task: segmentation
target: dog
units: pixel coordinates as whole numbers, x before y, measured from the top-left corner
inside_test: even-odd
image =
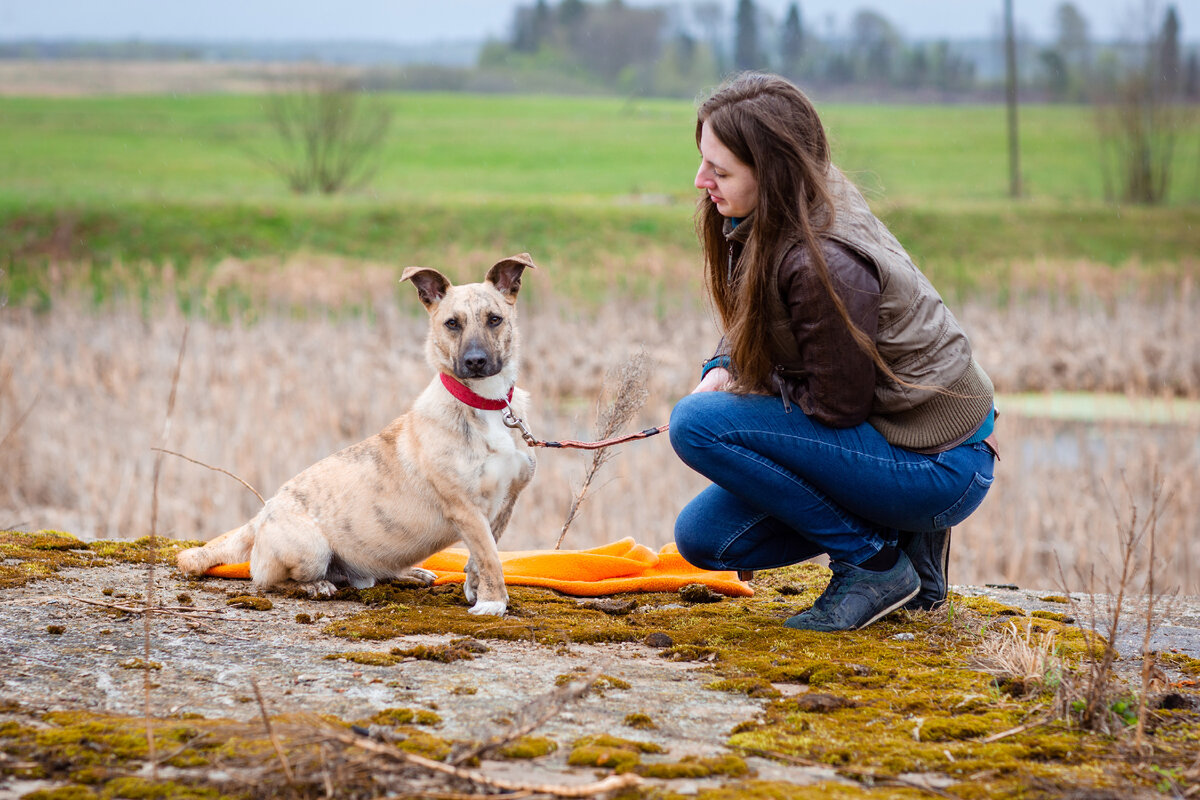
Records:
[[[508,600],[496,544],[510,520],[516,498],[533,477],[536,461],[520,433],[505,424],[501,409],[506,401],[515,417],[524,418],[529,395],[515,386],[518,364],[517,298],[523,271],[536,266],[526,253],[500,260],[490,268],[483,282],[455,286],[436,269],[407,267],[400,280],[413,282],[430,319],[424,356],[436,375],[407,411],[376,435],[321,460],[285,483],[251,520],[201,546],[180,551],[176,563],[184,573],[198,575],[215,565],[249,561],[252,583],[261,590],[292,580],[312,597],[331,596],[341,585],[367,589],[380,579],[415,578],[429,586],[435,575],[413,566],[460,539],[469,550],[464,590],[472,614],[504,615]]]

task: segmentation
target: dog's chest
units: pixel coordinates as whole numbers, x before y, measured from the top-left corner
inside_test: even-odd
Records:
[[[505,426],[499,413],[485,416],[486,422],[481,431],[486,452],[482,465],[479,485],[481,493],[491,504],[490,513],[495,513],[508,494],[513,482],[528,480],[533,461],[517,444],[512,430]]]

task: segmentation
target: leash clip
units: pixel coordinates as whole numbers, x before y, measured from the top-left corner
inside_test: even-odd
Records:
[[[518,417],[513,413],[510,405],[506,399],[504,408],[501,410],[503,423],[508,427],[514,429],[518,429],[528,446],[538,446],[538,441],[533,435],[523,420]]]

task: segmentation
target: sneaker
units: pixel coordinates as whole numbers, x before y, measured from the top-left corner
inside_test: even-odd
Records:
[[[919,533],[901,532],[898,547],[908,557],[920,578],[921,585],[919,593],[904,606],[904,610],[916,610],[925,611],[937,608],[946,601],[948,586],[948,564],[951,534],[951,530],[947,528],[929,533]]]
[[[919,593],[922,581],[907,556],[902,551],[894,567],[884,572],[871,571],[841,561],[831,561],[830,565],[833,575],[828,586],[811,608],[786,620],[785,626],[802,630],[835,631],[860,629],[901,607]]]

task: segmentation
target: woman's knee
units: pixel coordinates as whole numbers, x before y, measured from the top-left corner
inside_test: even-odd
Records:
[[[712,525],[706,523],[706,515],[697,511],[695,501],[684,508],[677,517],[674,532],[676,545],[681,556],[689,563],[701,569],[722,569],[723,565],[719,561],[717,543],[712,538]]]
[[[677,402],[672,410],[669,421],[669,436],[672,446],[677,454],[683,457],[686,452],[693,451],[711,443],[715,434],[711,424],[716,407],[719,403],[718,393],[707,392],[686,395]]]

